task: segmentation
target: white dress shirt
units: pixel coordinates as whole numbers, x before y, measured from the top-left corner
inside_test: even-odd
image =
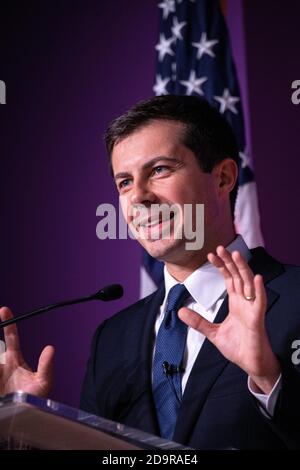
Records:
[[[184,305],[198,313],[210,322],[213,322],[227,294],[223,276],[219,272],[211,263],[207,262],[185,279],[184,284],[191,295]],[[188,326],[186,347],[183,362],[184,371],[182,377],[182,394],[184,392],[189,376],[195,361],[205,339],[204,335]],[[278,395],[281,388],[281,375],[269,395],[254,393],[250,386],[250,380],[248,377],[248,386],[249,390],[259,402],[263,409],[271,416],[273,415]],[[165,297],[155,324],[155,337],[157,336],[158,330],[163,320],[166,308],[168,294],[170,290],[178,281],[172,277],[165,266],[164,270],[165,290]],[[226,247],[229,252],[238,251],[248,262],[251,257],[251,254],[242,237],[238,235],[233,242]]]

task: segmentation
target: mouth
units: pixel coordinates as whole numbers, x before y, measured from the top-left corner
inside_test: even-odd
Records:
[[[156,227],[156,226],[164,224],[165,222],[169,222],[174,219],[175,214],[173,213],[172,213],[166,217],[164,217],[161,213],[156,217],[155,216],[150,217],[150,216],[145,218],[145,219],[140,220],[137,226],[137,227],[148,228]]]
[[[161,239],[167,239],[171,238],[171,235],[173,231],[174,222],[175,214],[173,213],[165,217],[161,214],[156,217],[148,217],[142,220],[140,220],[136,228],[136,232],[138,233],[138,237],[145,240],[149,240],[153,241]]]

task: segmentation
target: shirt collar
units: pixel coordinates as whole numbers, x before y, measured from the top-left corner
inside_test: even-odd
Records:
[[[185,279],[184,284],[195,301],[203,306],[207,310],[211,308],[216,302],[226,291],[226,289],[223,276],[219,272],[211,263],[207,262],[196,270]],[[237,237],[226,247],[229,252],[238,251],[248,262],[251,257],[251,253],[241,235],[237,235]],[[164,269],[165,289],[165,299],[163,305],[165,304],[169,291],[178,281],[170,274],[165,265]]]

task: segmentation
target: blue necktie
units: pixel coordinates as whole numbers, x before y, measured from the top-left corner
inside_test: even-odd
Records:
[[[184,284],[177,284],[170,289],[168,296],[166,312],[162,323],[157,334],[153,366],[153,392],[161,436],[167,439],[171,439],[173,435],[182,396],[181,384],[182,370],[182,362],[185,348],[187,332],[187,326],[178,318],[178,310],[190,295]]]

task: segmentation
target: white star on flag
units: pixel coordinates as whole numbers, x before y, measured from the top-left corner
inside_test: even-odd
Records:
[[[200,95],[204,95],[204,93],[201,87],[204,82],[207,81],[207,77],[196,78],[196,74],[195,70],[191,70],[189,78],[188,81],[180,81],[181,84],[187,87],[186,95],[191,95],[194,91],[194,93],[198,93]]]
[[[187,22],[183,22],[179,23],[177,18],[176,15],[173,19],[173,25],[171,28],[173,35],[174,39],[184,40],[183,39],[183,37],[181,33],[181,29],[187,24]]]
[[[233,96],[230,95],[229,90],[225,88],[222,96],[214,96],[214,99],[220,103],[220,110],[219,110],[222,114],[227,110],[229,110],[235,114],[239,114],[235,106],[235,104],[239,102],[240,98]]]
[[[166,91],[166,87],[167,83],[171,80],[168,77],[164,79],[163,80],[160,74],[156,75],[156,82],[154,86],[153,85],[153,90],[157,96],[162,95],[167,95],[168,93],[167,89]]]
[[[251,168],[251,164],[250,159],[248,154],[245,149],[244,152],[239,151],[239,155],[241,159],[241,164],[242,168],[248,167],[247,166]]]
[[[207,33],[203,32],[200,39],[200,42],[191,42],[192,46],[197,48],[198,49],[197,54],[197,59],[201,59],[201,57],[205,54],[206,54],[212,57],[216,57],[213,51],[212,50],[213,46],[217,44],[219,41],[215,39],[216,40],[207,40]]]
[[[159,43],[155,46],[155,49],[159,51],[159,61],[162,61],[164,58],[166,54],[173,55],[174,55],[174,53],[170,47],[175,38],[171,37],[168,39],[163,35],[165,34],[160,34],[160,39]]]
[[[165,59],[164,58],[166,54],[174,55],[174,53],[171,48],[171,45],[174,40],[174,38],[172,36],[168,39],[166,38],[164,34],[160,34],[159,37],[159,42],[160,43],[156,44],[155,48],[158,52],[158,59],[160,62]]]
[[[163,19],[166,19],[171,12],[175,12],[175,0],[162,0],[164,1],[157,6],[160,6],[158,7],[163,9]]]

